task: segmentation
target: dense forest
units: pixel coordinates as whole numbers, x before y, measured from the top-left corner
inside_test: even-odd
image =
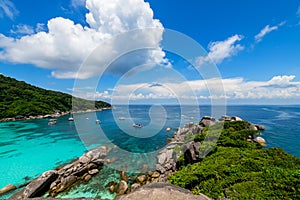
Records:
[[[246,141],[249,135],[257,135],[258,131],[247,130],[249,123],[244,121],[238,122],[225,122],[222,132],[216,146],[209,155],[201,159],[195,163],[188,163],[182,155],[179,160],[180,169],[172,176],[169,178],[170,183],[189,189],[195,194],[202,193],[214,199],[226,198],[233,199],[300,199],[300,159],[289,154],[278,148],[262,149],[261,145]],[[193,140],[199,141],[203,144],[204,139],[209,129],[206,127],[205,133],[197,135]],[[218,124],[209,128],[212,134],[220,129]],[[208,142],[211,139],[207,138]]]
[[[101,101],[91,101],[73,97],[69,94],[64,93],[55,91],[47,90],[33,86],[22,81],[18,81],[15,79],[8,77],[6,77],[0,74],[0,119],[4,118],[20,116],[32,116],[50,114],[57,112],[61,112],[92,109],[97,109],[105,107],[110,107],[111,105],[105,102]]]

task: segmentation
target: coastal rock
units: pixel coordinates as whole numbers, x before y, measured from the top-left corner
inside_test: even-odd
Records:
[[[71,186],[71,185],[77,181],[77,177],[72,175],[70,176],[69,176],[63,179],[62,180],[61,182],[63,190],[62,191],[67,188]]]
[[[111,192],[109,193],[114,193],[114,192],[116,188],[114,187],[118,184],[114,181],[109,182],[106,186],[109,190]]]
[[[16,189],[16,186],[12,185],[13,184],[9,184],[7,185],[1,189],[0,190],[0,195],[4,194],[12,190]]]
[[[195,142],[194,141],[187,143],[184,147],[184,158],[187,163],[193,163],[197,161],[199,157],[198,152],[200,148],[201,143],[199,142]]]
[[[141,186],[141,184],[139,183],[134,183],[133,185],[132,183],[131,190],[132,191],[133,191],[137,189],[137,188]]]
[[[255,125],[258,130],[265,130],[265,126],[261,125]]]
[[[127,183],[123,180],[121,180],[116,189],[117,196],[118,195],[122,195],[127,191],[128,187]]]
[[[162,174],[164,174],[166,172],[165,168],[160,165],[161,164],[156,164],[156,167],[155,167],[157,171],[161,173]]]
[[[240,117],[234,116],[232,118],[231,116],[231,121],[243,121]]]
[[[98,167],[95,163],[92,163],[88,164],[87,168],[90,170],[95,169],[99,168]]]
[[[136,179],[136,182],[143,184],[147,179],[147,176],[145,174],[141,174],[143,175],[139,175]]]
[[[126,172],[124,171],[122,171],[121,174],[121,180],[125,180],[123,181],[128,182],[128,177]]]
[[[202,194],[198,195],[193,195],[190,191],[170,184],[162,183],[150,183],[152,184],[145,185],[138,188],[129,194],[117,197],[117,199],[115,200],[142,200],[146,199],[157,200],[207,200],[212,200],[206,196]]]
[[[203,127],[211,126],[215,125],[217,123],[215,119],[211,117],[207,116],[204,116],[201,120],[199,124],[200,125],[205,126]]]
[[[86,164],[90,162],[90,158],[85,155],[84,155],[79,158],[79,162],[83,164]]]
[[[203,131],[203,127],[199,125],[194,125],[196,126],[193,126],[191,130],[192,134],[195,134],[193,135],[200,133],[204,132]]]
[[[266,146],[266,142],[264,138],[260,137],[258,137],[253,140],[263,146]]]
[[[163,163],[164,165],[164,161],[165,163],[167,156],[166,158],[166,153],[162,153],[157,155],[157,159],[158,163],[162,165]]]
[[[231,117],[226,115],[224,115],[218,120],[221,121],[230,121],[231,119]]]
[[[39,177],[31,182],[22,190],[10,198],[12,200],[22,199],[31,198],[37,197],[50,189],[50,184],[54,181],[55,181],[58,176],[58,175],[57,171],[51,170],[52,171],[47,171],[45,172]]]
[[[89,170],[88,172],[90,175],[94,175],[98,173],[100,171],[97,169],[91,169],[93,170]]]
[[[256,126],[252,124],[249,126],[249,130],[257,131],[258,130]]]
[[[158,178],[160,175],[160,173],[156,171],[150,176],[153,178]]]
[[[85,182],[91,181],[89,180],[93,177],[89,174],[88,174],[85,176],[84,177]]]

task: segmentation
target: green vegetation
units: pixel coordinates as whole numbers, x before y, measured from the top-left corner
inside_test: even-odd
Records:
[[[47,90],[30,85],[22,81],[18,81],[12,78],[6,77],[0,74],[0,119],[2,118],[15,117],[19,115],[24,116],[33,116],[40,115],[51,114],[55,112],[64,112],[72,110],[83,110],[99,108],[106,107],[110,107],[111,105],[107,103],[100,101],[91,101],[85,100],[78,98],[73,98],[73,109],[72,106],[72,95],[59,92]]]
[[[226,196],[231,199],[300,199],[300,159],[286,153],[283,150],[275,148],[271,149],[263,149],[260,145],[245,141],[250,136],[258,134],[258,132],[246,130],[249,125],[247,122],[225,122],[221,135],[213,152],[208,156],[202,159],[200,162],[183,166],[173,176],[169,177],[169,181],[173,184],[189,189],[195,194],[203,193],[214,199],[219,199]],[[194,139],[197,141],[205,142],[203,136],[197,135]],[[180,157],[180,164],[184,164],[183,157]],[[205,134],[207,134],[210,130],[206,130]],[[209,128],[214,130],[214,127]]]

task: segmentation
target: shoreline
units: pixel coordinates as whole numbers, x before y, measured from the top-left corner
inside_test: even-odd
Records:
[[[63,116],[75,114],[82,113],[100,112],[101,111],[114,109],[113,105],[112,107],[107,107],[96,109],[81,110],[77,111],[72,111],[60,112],[49,114],[44,115],[30,116],[17,116],[8,118],[4,118],[0,119],[0,123],[5,122],[10,122],[26,120],[46,119],[54,118],[58,118]]]

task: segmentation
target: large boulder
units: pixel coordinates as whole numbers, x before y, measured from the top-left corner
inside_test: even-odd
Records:
[[[261,125],[255,125],[258,130],[265,130],[265,126]]]
[[[253,140],[263,146],[266,146],[266,142],[264,138],[260,137],[257,137]]]
[[[243,121],[240,117],[234,116],[232,118],[231,116],[231,121]]]
[[[256,126],[253,124],[252,123],[249,127],[249,130],[257,131],[258,130]]]
[[[123,180],[121,180],[116,189],[116,191],[117,195],[121,195],[125,194],[126,190],[127,192],[128,187],[127,183]]]
[[[199,151],[201,144],[200,142],[196,142],[192,141],[188,143],[184,146],[184,158],[186,163],[193,163],[197,161],[198,161],[199,157]]]
[[[211,126],[215,125],[217,123],[215,119],[213,117],[205,116],[201,119],[201,120],[199,124],[200,125],[205,126],[203,127]]]
[[[117,197],[116,200],[142,200],[146,199],[157,200],[188,200],[211,200],[210,198],[202,194],[198,195],[193,195],[190,191],[170,184],[162,183],[152,183],[137,188],[130,193],[129,194]]]
[[[9,199],[14,200],[30,198],[38,197],[40,195],[44,193],[50,189],[50,184],[56,180],[58,176],[58,175],[57,171],[53,170],[52,170],[44,172],[40,177],[39,177],[31,182],[22,190],[16,194]]]

